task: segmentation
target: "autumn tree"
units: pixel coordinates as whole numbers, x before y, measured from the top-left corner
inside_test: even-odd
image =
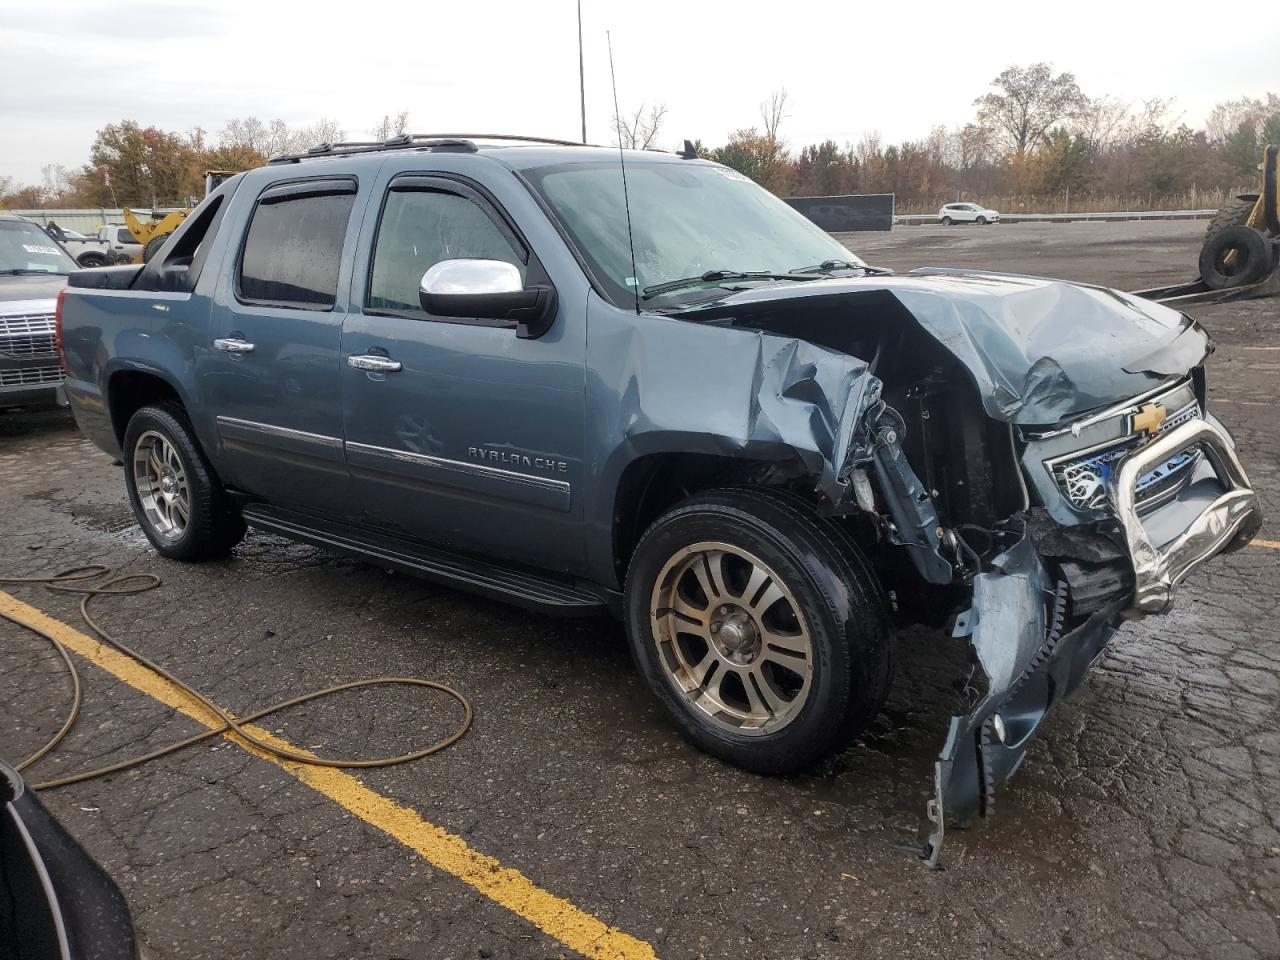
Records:
[[[1090,184],[1093,174],[1088,138],[1080,134],[1073,134],[1061,127],[1052,130],[1045,136],[1043,145],[1037,157],[1040,191],[1055,194],[1073,190],[1079,193]]]
[[[100,130],[90,150],[90,161],[84,172],[84,179],[92,184],[92,198],[97,205],[107,205],[113,201],[125,205],[158,205],[179,202],[202,191],[198,172],[200,158],[188,140],[181,135],[150,126],[145,128],[127,119],[117,124],[110,124]]]
[[[828,140],[823,143],[802,148],[794,163],[791,187],[795,194],[801,196],[831,196],[845,193],[852,189],[850,182],[852,172],[848,158],[833,140]]]
[[[1037,148],[1051,128],[1064,122],[1082,117],[1089,102],[1070,72],[1055,74],[1050,64],[1037,63],[1027,67],[1010,66],[991,82],[994,89],[975,100],[978,122],[995,130],[1010,153],[1020,158]]]

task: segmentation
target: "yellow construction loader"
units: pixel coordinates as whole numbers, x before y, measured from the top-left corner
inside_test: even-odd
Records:
[[[176,210],[159,217],[154,215],[145,219],[138,216],[133,210],[126,208],[123,212],[125,224],[130,233],[143,249],[134,259],[134,263],[144,263],[150,260],[155,253],[190,213],[189,209]],[[228,178],[235,175],[237,171],[210,170],[204,173],[205,197]]]
[[[1209,224],[1199,258],[1200,275],[1194,281],[1173,286],[1136,291],[1137,295],[1172,305],[1214,302],[1280,295],[1280,192],[1277,170],[1279,147],[1272,145],[1265,148],[1262,169],[1262,185],[1260,193],[1240,195],[1223,206]]]

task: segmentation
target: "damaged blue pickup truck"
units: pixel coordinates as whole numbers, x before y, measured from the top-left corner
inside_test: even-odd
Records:
[[[946,824],[992,813],[994,790],[1014,772],[1046,712],[1078,683],[1124,621],[1167,611],[1180,581],[1205,560],[1248,542],[1262,518],[1229,434],[1206,407],[1205,363],[1213,344],[1190,317],[1114,290],[1031,277],[925,268],[900,276],[868,265],[787,206],[734,171],[696,158],[500,138],[405,136],[380,144],[329,144],[229,179],[207,198],[148,264],[73,273],[57,314],[68,396],[82,431],[123,464],[128,494],[141,527],[160,554],[189,561],[226,554],[252,526],[550,612],[615,614],[624,621],[637,667],[676,726],[701,749],[753,771],[786,774],[843,748],[880,710],[891,683],[895,624],[930,623],[972,648],[972,698],[953,720],[937,765],[928,856],[936,860]]]

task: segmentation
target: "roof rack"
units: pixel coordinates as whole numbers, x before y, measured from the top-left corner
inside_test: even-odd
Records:
[[[476,140],[568,146],[584,146],[582,143],[542,137],[534,137],[505,134],[410,134],[406,133],[381,141],[359,141],[318,144],[301,153],[280,155],[269,159],[270,164],[292,163],[312,158],[379,152],[403,149],[423,149],[442,152],[477,152]]]

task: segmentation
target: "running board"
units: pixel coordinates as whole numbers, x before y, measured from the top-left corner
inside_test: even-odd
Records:
[[[248,504],[242,507],[243,520],[253,527],[428,579],[540,612],[564,616],[606,615],[620,608],[620,597],[607,590],[440,549],[411,543],[367,531],[324,525],[322,529],[307,522],[309,518],[284,513],[259,504]]]

